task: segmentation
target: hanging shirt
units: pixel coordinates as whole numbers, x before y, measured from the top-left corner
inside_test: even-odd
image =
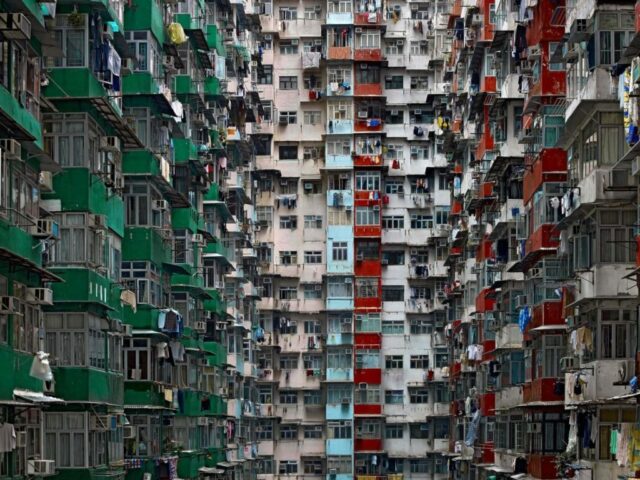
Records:
[[[0,453],[4,453],[13,451],[16,447],[16,435],[14,425],[9,423],[5,423],[0,425]]]

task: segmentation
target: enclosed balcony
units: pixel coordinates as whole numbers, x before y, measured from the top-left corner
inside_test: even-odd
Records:
[[[326,53],[328,61],[353,60],[353,35],[352,30],[348,27],[331,27],[327,29],[327,49]]]
[[[383,58],[381,44],[382,33],[380,29],[376,29],[357,27],[355,29],[355,49],[354,58],[356,61],[371,62],[380,62]]]

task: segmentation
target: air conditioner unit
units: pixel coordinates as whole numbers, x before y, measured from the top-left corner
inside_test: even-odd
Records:
[[[27,302],[30,303],[40,305],[53,305],[53,293],[52,289],[46,288],[27,288]]]
[[[121,327],[123,336],[127,337],[131,337],[133,334],[133,326],[129,324],[122,324]]]
[[[202,234],[197,233],[191,235],[191,242],[194,243],[199,244],[203,244],[204,242],[204,238]]]
[[[175,70],[174,61],[174,57],[169,55],[164,55],[163,60],[163,67],[168,70]]]
[[[313,190],[313,183],[306,182],[308,183],[304,183],[304,190],[310,191],[308,190]]]
[[[404,40],[397,40],[396,43],[397,46],[403,46],[404,44]]]
[[[101,430],[99,431],[111,430],[112,425],[116,425],[117,424],[116,420],[113,415],[100,415],[96,416],[90,416],[90,428],[94,430]]]
[[[27,460],[27,474],[34,476],[55,475],[55,460],[39,460],[33,459],[31,460]]]
[[[120,152],[120,139],[115,136],[104,136],[100,138],[100,150],[108,152]]]
[[[169,206],[168,202],[165,200],[154,200],[152,204],[152,209],[158,211],[163,211],[168,210]]]
[[[471,21],[472,25],[481,25],[483,22],[483,18],[482,14],[473,14]]]
[[[442,88],[443,88],[443,92],[447,94],[451,93],[451,83],[447,82],[445,83],[443,83]]]
[[[27,432],[25,431],[17,431],[16,434],[16,447],[19,448],[26,448],[27,444]]]
[[[386,266],[389,264],[389,260],[387,258],[383,258],[382,260],[381,258],[381,265]]]
[[[516,308],[519,308],[527,306],[527,296],[525,295],[519,295],[517,296],[516,297]]]
[[[17,297],[9,296],[0,296],[0,314],[14,314],[19,313],[20,305],[19,299]]]
[[[368,116],[368,112],[366,111],[358,111],[358,118],[362,119],[366,119]]]
[[[351,402],[350,398],[346,397],[344,399],[343,397],[341,401],[342,405],[349,405]]]
[[[574,369],[578,366],[578,359],[574,356],[569,356],[565,357],[560,358],[560,368],[562,372],[570,371]]]
[[[208,421],[207,417],[198,417],[197,420],[197,424],[200,426],[204,426],[208,425]]]
[[[194,329],[197,331],[202,332],[206,331],[207,326],[205,321],[196,321],[194,325]]]
[[[272,39],[272,35],[270,34],[264,34],[263,37],[264,40],[267,41],[271,41]]]
[[[0,13],[0,32],[3,37],[9,40],[29,40],[31,37],[31,24],[27,17],[21,13]]]
[[[0,142],[0,152],[4,154],[4,158],[11,160],[21,160],[21,144],[17,141],[13,139],[2,139]]]
[[[356,27],[355,29],[355,33],[357,34],[361,33],[359,34],[363,33],[363,29],[360,27]]]
[[[113,188],[116,190],[123,190],[125,186],[125,181],[124,177],[120,176],[119,176],[115,178],[113,184]]]
[[[123,427],[123,438],[128,439],[133,439],[137,437],[137,426],[127,425]]]
[[[299,40],[297,39],[292,39],[291,41],[291,45],[297,45],[299,44]]]
[[[399,115],[399,110],[391,110],[390,113],[392,115]]]
[[[527,52],[527,56],[530,57],[539,57],[541,54],[541,50],[539,46],[535,45],[533,46],[528,47]]]
[[[52,191],[53,189],[52,178],[53,176],[51,172],[45,171],[41,171],[39,174],[39,187],[41,191]]]
[[[48,218],[46,219],[38,219],[37,224],[31,228],[31,233],[34,237],[39,238],[57,238],[59,235],[59,225],[52,219]]]
[[[420,44],[421,46],[425,46],[427,45],[427,41],[426,40],[422,40],[421,42],[420,40]]]

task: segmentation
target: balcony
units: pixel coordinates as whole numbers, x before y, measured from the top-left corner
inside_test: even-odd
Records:
[[[523,389],[523,402],[527,404],[537,402],[558,402],[558,404],[563,403],[564,399],[563,394],[557,395],[555,386],[558,380],[555,378],[538,378],[524,384]]]
[[[535,479],[554,479],[558,478],[556,469],[557,457],[554,455],[543,455],[534,453],[527,456],[528,461],[527,466],[528,473]]]
[[[368,26],[383,25],[383,18],[382,13],[378,11],[379,12],[360,12],[355,14],[354,24],[358,26]]]
[[[546,182],[564,182],[567,177],[567,156],[565,150],[558,148],[544,148],[537,156],[530,168],[526,168],[523,180],[523,203],[528,204],[534,193]]]
[[[354,452],[383,452],[383,442],[382,438],[355,438]]]
[[[355,132],[378,132],[382,131],[384,127],[384,123],[382,119],[378,118],[370,118],[366,119],[357,119],[355,122]],[[356,95],[369,95],[369,93],[358,93],[360,87],[370,86],[368,85],[356,85]],[[371,90],[380,90],[379,86]],[[373,95],[378,95],[375,93],[370,93]]]
[[[383,59],[382,49],[378,48],[355,48],[354,61],[375,62],[381,62]]]
[[[380,168],[384,166],[384,161],[383,156],[378,154],[374,155],[357,155],[357,154],[353,156],[353,165],[356,167],[375,167]]]
[[[327,439],[326,444],[326,453],[328,456],[335,455],[350,455],[353,450],[353,439]]]
[[[327,60],[353,60],[353,50],[351,46],[347,46],[341,47],[334,46],[327,48]]]
[[[568,405],[586,403],[604,403],[608,399],[615,396],[626,395],[629,388],[625,385],[618,385],[616,381],[620,378],[619,371],[622,369],[632,374],[635,370],[635,366],[632,359],[619,359],[615,360],[598,360],[591,362],[582,362],[580,366],[590,373],[589,380],[584,387],[581,395],[576,395],[569,389],[565,389],[565,403]],[[575,376],[575,372],[565,374],[565,385],[569,385],[570,377]]]
[[[353,369],[349,368],[326,368],[326,382],[353,382],[354,377],[354,373]]]
[[[328,121],[327,126],[327,134],[334,134],[338,135],[341,134],[346,135],[353,134],[354,130],[354,124],[353,120],[343,119],[334,119]]]
[[[349,399],[345,399],[350,401],[345,403],[333,404],[326,404],[325,411],[325,415],[327,420],[349,420],[353,418],[354,412],[354,407],[353,402]]]
[[[382,368],[356,368],[354,376],[354,383],[358,384],[361,383],[365,383],[375,385],[381,384],[382,380]]]

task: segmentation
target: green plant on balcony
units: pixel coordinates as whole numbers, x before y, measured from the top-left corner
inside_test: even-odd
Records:
[[[70,15],[69,14],[68,20],[69,24],[73,27],[79,28],[83,28],[85,24],[84,19],[84,15],[78,12],[77,10],[77,6],[74,6],[74,9]]]

